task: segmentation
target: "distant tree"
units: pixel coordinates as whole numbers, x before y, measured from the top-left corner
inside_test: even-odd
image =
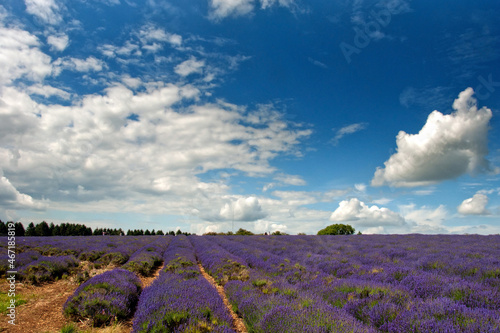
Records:
[[[174,236],[175,236],[175,232],[173,231],[169,231],[168,234]]]
[[[238,235],[254,235],[254,233],[250,231],[240,228],[235,234]]]
[[[229,231],[228,230],[227,235],[233,235],[235,234],[231,231]]]
[[[334,224],[328,226],[317,233],[319,235],[350,235],[354,234],[355,230],[352,226],[348,225],[340,224]]]
[[[299,231],[298,235],[306,235],[306,233],[300,232]]]
[[[35,228],[36,234],[38,236],[49,236],[51,235],[50,231],[49,226],[46,221],[42,221],[42,222],[37,224]]]
[[[36,232],[34,223],[32,221],[28,226],[25,233],[25,236],[36,236]]]
[[[16,222],[15,225],[15,230],[16,236],[25,236],[25,230],[23,224],[20,222]]]
[[[270,235],[283,235],[283,233],[282,233],[278,230],[276,231],[275,231]]]
[[[162,230],[158,230],[156,233],[156,235],[164,235],[164,232]]]
[[[361,231],[358,231],[357,235],[362,235]]]
[[[8,230],[7,226],[4,222],[0,220],[0,235],[6,235],[8,234]]]
[[[182,234],[182,231],[179,229],[178,229],[175,234],[176,236]]]
[[[49,226],[50,235],[55,236],[54,232],[55,226],[53,222],[51,222]]]

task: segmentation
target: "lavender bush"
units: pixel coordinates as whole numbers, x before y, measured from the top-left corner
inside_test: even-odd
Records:
[[[108,324],[114,321],[121,320],[128,318],[133,314],[141,291],[141,282],[133,272],[118,268],[113,270],[103,273],[92,278],[78,287],[75,291],[73,295],[69,297],[63,307],[63,311],[65,315],[73,319],[88,319],[92,322],[93,326],[100,326]]]
[[[70,255],[71,256],[62,256],[50,257],[40,256],[39,259],[32,262],[19,268],[18,272],[20,279],[27,281],[34,284],[38,284],[55,280],[62,277],[64,274],[69,275],[72,268],[78,266],[79,262],[74,256]]]

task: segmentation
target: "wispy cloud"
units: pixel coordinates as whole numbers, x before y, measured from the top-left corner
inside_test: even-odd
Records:
[[[335,137],[333,138],[331,142],[335,145],[337,145],[341,139],[347,135],[349,135],[365,129],[368,125],[367,123],[353,123],[355,124],[348,125],[337,130],[336,133]]]
[[[308,61],[311,63],[316,66],[326,69],[328,69],[328,66],[325,64],[321,62],[310,57],[309,56]]]

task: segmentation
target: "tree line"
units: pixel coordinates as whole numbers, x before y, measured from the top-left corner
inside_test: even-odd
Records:
[[[32,221],[25,230],[22,222],[15,222],[14,224],[16,236],[75,236],[108,235],[146,236],[153,235],[172,235],[174,236],[182,234],[188,236],[192,234],[179,230],[175,231],[169,231],[165,233],[161,230],[147,230],[139,229],[129,230],[125,233],[121,228],[117,229],[105,228],[97,228],[93,230],[83,224],[63,223],[59,225],[43,221],[35,225]],[[354,234],[355,230],[352,226],[341,224],[333,224],[317,232],[318,235],[350,235]],[[208,232],[203,235],[254,235],[254,233],[245,229],[240,228],[236,233],[230,231],[226,233],[222,232]],[[0,235],[8,235],[8,229],[7,225],[14,222],[10,222],[5,223],[0,220]],[[275,231],[269,235],[288,235],[279,231]],[[358,231],[358,236],[362,233]]]
[[[26,230],[21,222],[15,222],[15,235],[19,237],[24,236],[75,236],[110,235],[130,235],[134,236],[163,235],[190,235],[192,234],[179,230],[175,231],[169,231],[165,233],[161,230],[145,230],[141,229],[129,230],[125,233],[121,228],[117,229],[105,228],[97,228],[93,230],[83,224],[64,223],[57,225],[50,223],[43,221],[35,225],[32,221],[28,226]],[[8,222],[6,223],[0,220],[0,235],[8,235],[8,224],[13,223],[14,222]]]

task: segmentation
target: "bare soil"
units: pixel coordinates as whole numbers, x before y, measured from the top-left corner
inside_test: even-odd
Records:
[[[234,312],[230,303],[226,296],[223,286],[217,284],[215,280],[206,272],[200,263],[198,263],[199,268],[203,276],[210,284],[214,286],[223,300],[226,307],[231,315],[233,319],[233,329],[240,333],[246,333],[248,332],[244,323],[243,319]]]
[[[73,281],[73,278],[70,278],[35,286],[27,283],[16,283],[16,295],[27,302],[17,307],[16,308],[16,317],[15,326],[8,323],[8,317],[2,315],[5,320],[0,320],[0,332],[25,333],[46,333],[59,332],[66,325],[73,322],[63,315],[63,306],[66,301],[80,284]],[[74,323],[81,331],[92,333],[121,333],[130,332],[132,327],[132,322],[120,323],[114,326],[103,329],[95,328],[90,327],[87,322],[82,322]],[[84,262],[80,262],[80,268],[89,272],[90,277],[112,269],[115,267],[111,266],[99,269],[94,269],[90,263]],[[7,292],[9,288],[5,279],[0,279],[0,291]]]
[[[37,286],[22,283],[16,284],[16,294],[28,302],[16,308],[16,317],[15,326],[8,323],[6,317],[0,323],[0,331],[4,332],[21,333],[59,332],[62,327],[71,321],[63,316],[62,308],[67,299],[79,285],[68,280],[62,280],[51,283]],[[8,291],[6,282],[2,281],[1,286],[2,291]]]

